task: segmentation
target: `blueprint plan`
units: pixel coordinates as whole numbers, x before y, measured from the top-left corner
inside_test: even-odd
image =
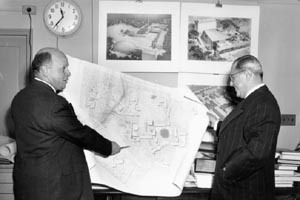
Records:
[[[130,146],[114,156],[104,157],[93,152],[85,151],[86,156],[90,171],[92,183],[102,184],[127,193],[149,196],[179,196],[196,154],[208,124],[207,109],[190,90],[166,87],[161,85],[139,79],[92,63],[68,56],[71,75],[67,85],[62,95],[72,104],[79,120],[83,123],[93,128],[105,137],[116,142],[121,146]]]

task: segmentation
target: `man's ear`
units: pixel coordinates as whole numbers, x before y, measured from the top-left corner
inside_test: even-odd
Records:
[[[48,77],[49,69],[46,65],[42,65],[40,68],[40,75],[43,77]]]
[[[245,73],[246,77],[250,80],[253,76],[254,75],[252,71],[248,70],[246,70]]]

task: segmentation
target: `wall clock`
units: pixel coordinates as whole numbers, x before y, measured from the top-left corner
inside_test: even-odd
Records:
[[[45,7],[44,12],[44,22],[47,28],[54,34],[58,36],[68,36],[74,34],[79,28],[81,24],[82,20],[82,15],[80,7],[73,1],[71,0],[53,0]]]

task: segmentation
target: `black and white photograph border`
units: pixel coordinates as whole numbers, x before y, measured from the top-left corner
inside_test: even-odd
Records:
[[[179,38],[180,2],[158,2],[114,1],[99,1],[99,21],[98,44],[98,64],[108,67],[114,70],[125,72],[178,72],[179,64]]]
[[[193,72],[208,73],[227,74],[230,69],[232,61],[238,57],[244,55],[249,54],[257,56],[258,48],[259,16],[259,6],[249,6],[223,5],[221,8],[217,7],[213,4],[189,3],[182,3],[181,16],[181,27],[182,31],[181,36],[181,62],[179,72]]]

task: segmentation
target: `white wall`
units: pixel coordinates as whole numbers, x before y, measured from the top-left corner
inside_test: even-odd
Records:
[[[296,5],[262,4],[261,9],[260,29],[259,38],[259,57],[264,66],[265,76],[265,81],[276,97],[280,106],[282,114],[296,114],[296,126],[282,126],[279,136],[278,146],[287,148],[289,147],[294,148],[300,140],[300,121],[299,117],[300,111],[300,90],[298,85],[300,81],[299,77],[300,71],[300,55],[299,57],[300,49],[300,28],[298,20],[300,17],[300,4]]]
[[[300,124],[299,117],[300,107],[297,102],[300,102],[300,92],[297,86],[298,76],[300,69],[300,56],[298,56],[300,49],[300,28],[299,24],[300,14],[300,4],[293,0],[282,1],[270,0],[262,0],[260,4],[260,17],[259,48],[258,57],[263,63],[265,75],[265,81],[276,97],[280,105],[282,114],[296,114],[297,117],[296,126],[282,126],[279,136],[278,147],[290,148],[294,148],[300,140],[299,128]],[[97,62],[97,50],[98,42],[97,38],[98,32],[97,0],[74,0],[79,4],[82,9],[84,17],[82,26],[77,34],[69,38],[58,39],[49,33],[43,23],[43,10],[45,6],[49,1],[43,0],[0,0],[0,28],[29,28],[29,17],[21,14],[21,5],[37,5],[37,15],[32,15],[33,25],[33,54],[39,49],[46,46],[58,47],[66,53],[78,58],[93,62]],[[129,73],[135,76],[151,81],[173,87],[177,86],[178,73]],[[243,0],[232,0],[236,4],[249,4],[249,1]],[[212,2],[211,0],[205,1],[192,0],[189,2]],[[225,4],[225,0],[220,1]]]
[[[44,8],[51,0],[0,0],[0,28],[14,28],[29,29],[29,19],[28,15],[23,15],[21,11],[22,5],[35,5],[37,8],[37,14],[32,16],[33,40],[33,54],[43,47],[49,46],[54,47],[58,47],[66,53],[71,55],[88,61],[92,61],[93,50],[92,45],[93,45],[92,40],[93,29],[92,22],[92,5],[91,0],[75,0],[81,8],[84,16],[82,25],[80,29],[74,36],[65,38],[58,38],[50,33],[47,29],[43,22],[43,14]]]

